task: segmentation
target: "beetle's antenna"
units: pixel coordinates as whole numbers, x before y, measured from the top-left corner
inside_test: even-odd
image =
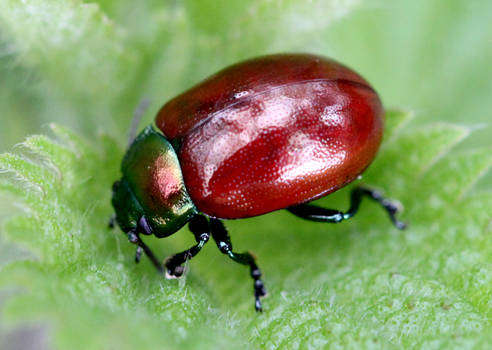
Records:
[[[150,99],[145,97],[146,98],[143,98],[135,109],[133,115],[133,117],[129,134],[128,142],[128,146],[130,146],[133,142],[136,136],[136,134],[138,127],[145,112],[149,106],[150,104]]]

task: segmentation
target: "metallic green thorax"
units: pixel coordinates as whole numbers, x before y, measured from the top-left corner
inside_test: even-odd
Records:
[[[114,189],[112,202],[115,209],[118,223],[122,230],[127,232],[136,228],[141,217],[145,216],[155,235],[161,237],[167,236],[175,232],[188,222],[197,211],[185,187],[180,166],[175,150],[165,137],[156,131],[153,127],[149,126],[142,131],[129,148],[123,160],[121,169],[123,174],[122,179]]]

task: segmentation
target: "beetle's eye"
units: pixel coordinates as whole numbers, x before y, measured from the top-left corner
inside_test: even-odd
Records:
[[[117,181],[113,183],[112,187],[112,191],[115,192],[118,190],[120,183],[120,181]]]

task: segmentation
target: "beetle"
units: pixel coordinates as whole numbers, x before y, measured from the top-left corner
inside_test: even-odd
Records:
[[[195,256],[212,236],[220,251],[236,262],[249,266],[254,283],[255,309],[262,312],[261,298],[266,294],[260,271],[252,254],[235,252],[222,220],[252,217],[283,209],[301,218],[319,222],[338,223],[355,216],[363,197],[369,197],[381,205],[397,228],[404,229],[406,225],[395,217],[398,206],[373,189],[358,187],[351,192],[350,206],[347,212],[324,208],[308,203],[340,189],[358,178],[374,159],[383,135],[384,113],[380,99],[368,82],[352,70],[328,58],[306,54],[277,54],[248,60],[231,66],[217,73],[166,103],[156,115],[156,128],[148,126],[135,139],[126,152],[121,166],[122,178],[113,185],[112,203],[115,211],[114,220],[127,235],[130,242],[137,245],[135,260],[139,262],[144,252],[158,270],[168,277],[180,277],[184,272],[183,264]],[[172,235],[187,223],[196,240],[196,245],[169,258],[162,264],[142,240],[142,235],[154,235],[160,238]]]

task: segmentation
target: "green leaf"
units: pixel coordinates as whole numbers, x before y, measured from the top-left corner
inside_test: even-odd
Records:
[[[184,281],[168,281],[161,278],[145,258],[138,267],[133,264],[133,248],[120,232],[104,228],[111,213],[109,198],[111,183],[118,176],[118,161],[123,153],[115,141],[105,135],[90,143],[67,129],[53,125],[56,134],[71,143],[69,151],[64,149],[64,143],[44,136],[30,136],[24,144],[37,162],[26,164],[22,157],[6,154],[1,157],[3,168],[14,169],[19,178],[34,179],[55,165],[59,174],[54,185],[41,183],[46,199],[30,204],[30,216],[13,218],[5,226],[6,238],[32,253],[9,262],[0,273],[1,285],[21,287],[24,292],[8,301],[5,318],[11,322],[48,320],[58,348],[106,347],[116,343],[121,348],[133,348],[138,344],[146,348],[200,347],[207,348],[227,347],[284,348],[336,346],[347,347],[383,346],[425,347],[435,343],[446,346],[457,338],[459,343],[479,347],[489,341],[491,310],[490,217],[484,210],[492,205],[492,193],[471,194],[472,185],[492,166],[492,152],[484,149],[455,153],[452,146],[469,134],[466,128],[450,125],[434,124],[424,128],[407,125],[405,132],[397,132],[399,126],[410,117],[404,112],[391,111],[387,115],[390,138],[383,144],[382,152],[363,180],[387,190],[390,195],[400,199],[406,208],[404,218],[410,223],[407,232],[396,232],[379,208],[364,201],[361,212],[351,222],[338,225],[305,222],[280,212],[228,224],[237,250],[254,249],[264,273],[270,296],[264,300],[266,312],[257,316],[252,309],[251,283],[245,268],[230,263],[212,245],[189,264],[190,270]],[[162,257],[191,245],[191,234],[183,230],[169,239],[148,241]],[[335,205],[345,205],[348,191],[342,190]],[[12,190],[13,195],[24,201],[25,192]],[[10,189],[23,188],[13,178]],[[329,207],[330,196],[320,201]]]

